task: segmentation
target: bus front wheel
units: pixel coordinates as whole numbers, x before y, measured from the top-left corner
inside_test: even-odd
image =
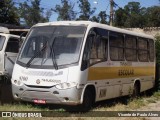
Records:
[[[83,102],[81,106],[81,111],[86,112],[90,110],[91,109],[94,102],[94,98],[92,92],[89,90],[85,90],[83,100]]]

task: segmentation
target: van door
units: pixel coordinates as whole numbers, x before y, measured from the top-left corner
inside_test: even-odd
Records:
[[[19,38],[11,37],[10,37],[7,44],[5,52],[5,60],[4,64],[6,72],[9,74],[10,77],[12,75],[12,71],[14,66],[14,63],[16,59],[19,49]]]

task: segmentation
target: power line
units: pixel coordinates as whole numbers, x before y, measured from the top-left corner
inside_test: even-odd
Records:
[[[107,11],[110,4],[109,2],[108,4],[105,11]]]
[[[130,14],[117,4],[114,2],[114,5],[120,9],[126,14],[129,16],[132,16]]]

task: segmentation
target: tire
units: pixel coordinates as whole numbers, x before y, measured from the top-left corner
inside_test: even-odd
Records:
[[[140,95],[140,87],[139,83],[136,82],[134,86],[133,92],[132,96],[135,98],[139,97]]]
[[[94,98],[92,92],[89,90],[85,90],[83,98],[83,102],[81,106],[80,107],[80,111],[82,112],[86,112],[90,110],[91,109],[94,102]]]
[[[66,109],[68,112],[75,113],[83,112],[87,112],[91,109],[94,102],[94,94],[90,91],[92,90],[86,89],[83,96],[83,103],[79,105],[75,106],[69,107]]]

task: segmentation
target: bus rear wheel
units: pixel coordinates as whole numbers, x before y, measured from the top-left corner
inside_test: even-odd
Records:
[[[134,85],[133,94],[131,95],[135,98],[139,97],[140,95],[140,86],[139,82],[136,82]]]

